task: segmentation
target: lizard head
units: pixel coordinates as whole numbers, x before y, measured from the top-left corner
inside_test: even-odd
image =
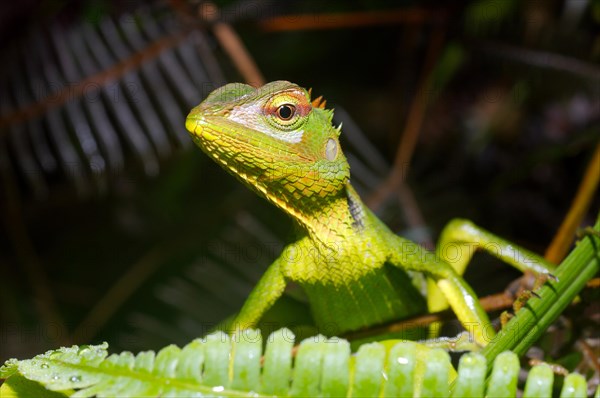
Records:
[[[238,83],[228,84],[214,91],[199,105],[192,109],[186,120],[186,127],[196,144],[207,154],[224,168],[260,194],[291,213],[300,206],[306,207],[304,200],[315,201],[332,199],[344,188],[349,179],[349,166],[340,148],[339,139],[340,129],[332,126],[333,111],[324,109],[324,103],[319,98],[311,103],[310,94],[304,89],[287,81],[275,81],[257,89],[247,85]]]

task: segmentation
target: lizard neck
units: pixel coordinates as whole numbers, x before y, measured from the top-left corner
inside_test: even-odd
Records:
[[[365,206],[352,186],[348,183],[345,187],[333,196],[322,202],[316,203],[311,206],[302,206],[295,209],[291,214],[301,225],[312,239],[323,244],[328,244],[342,240],[346,240],[363,231],[365,227],[367,214]]]

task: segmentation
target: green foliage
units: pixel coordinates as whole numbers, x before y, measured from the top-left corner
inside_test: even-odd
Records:
[[[600,240],[596,234],[600,229],[600,217],[593,229],[588,229],[583,238],[578,242],[576,247],[557,269],[553,278],[549,279],[537,293],[542,299],[530,300],[484,349],[482,353],[488,360],[492,360],[502,351],[510,350],[520,355],[524,354],[542,335],[546,330],[575,298],[588,281],[600,271]]]
[[[498,30],[501,24],[512,15],[519,4],[513,0],[496,1],[494,0],[480,0],[470,4],[465,11],[465,29],[472,34],[481,34],[486,31],[493,31]]]
[[[232,397],[251,396],[346,396],[353,397],[374,396],[481,397],[486,389],[486,358],[477,352],[462,356],[456,375],[447,353],[440,349],[430,349],[414,342],[373,343],[362,346],[356,355],[351,357],[349,342],[341,339],[316,336],[305,340],[300,344],[295,362],[292,367],[292,347],[295,336],[287,329],[282,329],[271,334],[267,340],[264,364],[261,366],[262,340],[259,331],[249,330],[230,336],[220,332],[193,341],[181,349],[171,344],[156,353],[148,351],[134,355],[130,352],[108,355],[106,343],[95,346],[76,346],[50,351],[28,360],[9,360],[0,370],[0,376],[7,379],[0,391],[3,397],[19,397],[40,396],[56,398],[61,396],[82,397],[129,397],[152,396],[187,397],[212,396]],[[506,352],[496,357],[487,389],[487,397],[515,397],[519,362],[514,353]],[[551,397],[554,379],[550,367],[543,364],[532,368],[526,384],[524,397]],[[564,381],[560,397],[586,396],[586,386],[583,376],[571,373]]]

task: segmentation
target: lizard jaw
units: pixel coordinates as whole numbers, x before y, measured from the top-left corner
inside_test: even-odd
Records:
[[[213,141],[217,140],[217,136],[209,132],[209,129],[203,127],[202,125],[203,119],[192,116],[192,117],[188,116],[186,119],[185,126],[189,133],[202,139],[206,141]]]
[[[198,124],[198,120],[195,118],[189,117],[189,115],[186,119],[185,124],[186,129],[192,134],[197,134],[196,129],[196,128]]]

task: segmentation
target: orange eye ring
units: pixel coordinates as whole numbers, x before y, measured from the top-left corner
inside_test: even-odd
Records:
[[[281,105],[277,108],[275,114],[276,112],[277,117],[283,121],[288,121],[292,119],[296,113],[296,108],[294,105],[285,103]]]

